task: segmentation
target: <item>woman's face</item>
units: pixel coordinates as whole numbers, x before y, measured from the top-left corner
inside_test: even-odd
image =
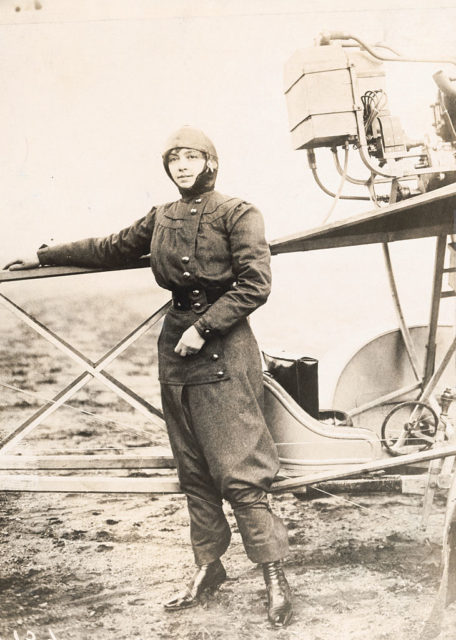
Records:
[[[194,184],[199,174],[204,170],[206,163],[206,157],[202,152],[189,148],[174,149],[169,153],[167,162],[169,171],[174,182],[180,187],[186,189],[190,189]]]

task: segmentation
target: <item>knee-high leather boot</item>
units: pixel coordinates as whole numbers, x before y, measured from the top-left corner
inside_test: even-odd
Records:
[[[163,605],[166,611],[174,611],[196,606],[199,602],[200,596],[204,593],[213,591],[221,585],[226,579],[226,572],[220,559],[211,563],[198,566],[196,571],[187,587]]]
[[[285,576],[280,561],[262,563],[264,578],[267,590],[268,602],[268,620],[276,627],[283,627],[289,624],[292,616],[292,599],[291,590]]]

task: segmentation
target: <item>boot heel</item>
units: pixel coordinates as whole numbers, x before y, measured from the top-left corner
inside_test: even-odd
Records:
[[[202,596],[216,591],[226,579],[226,572],[220,560],[215,561],[215,562],[197,567],[195,574],[186,589],[179,593],[163,605],[166,611],[176,611],[196,606],[199,603]]]

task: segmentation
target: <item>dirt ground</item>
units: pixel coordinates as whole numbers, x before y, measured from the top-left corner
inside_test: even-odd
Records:
[[[180,613],[164,613],[162,603],[191,575],[193,564],[184,499],[181,495],[29,493],[0,493],[0,640],[131,640],[135,639],[230,640],[417,640],[429,615],[439,583],[441,540],[446,495],[436,497],[428,530],[421,529],[421,497],[412,495],[325,496],[303,501],[290,494],[273,497],[273,508],[284,518],[290,534],[291,552],[286,561],[286,571],[294,592],[296,614],[290,628],[273,631],[266,621],[265,592],[260,569],[247,560],[232,515],[227,511],[235,535],[225,557],[229,580],[199,607]],[[68,402],[73,408],[62,408],[16,447],[21,453],[107,452],[147,452],[147,446],[166,445],[166,435],[97,384],[91,383]],[[2,311],[0,321],[2,334],[0,390],[0,431],[6,434],[79,373],[80,369]],[[47,322],[52,316],[51,327],[94,360],[110,347],[132,321],[141,320],[125,299],[112,306],[100,295],[71,308],[71,324],[67,324],[69,302],[33,299],[26,308]],[[157,386],[150,383],[155,365],[153,329],[108,370],[154,403],[159,399]],[[456,604],[446,610],[440,640],[456,640]],[[80,413],[80,408],[109,418],[97,419]],[[95,321],[108,313],[109,324]]]

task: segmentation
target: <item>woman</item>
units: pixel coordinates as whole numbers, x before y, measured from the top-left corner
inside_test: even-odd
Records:
[[[278,470],[277,453],[262,413],[263,387],[260,355],[246,316],[266,301],[270,291],[270,256],[260,212],[244,201],[222,195],[214,190],[218,166],[217,154],[213,144],[201,130],[184,126],[169,138],[163,153],[164,169],[180,191],[181,200],[152,208],[146,216],[120,232],[104,238],[94,238],[39,249],[37,257],[14,260],[4,267],[14,269],[32,268],[41,265],[116,266],[127,264],[150,252],[152,269],[158,285],[172,291],[173,304],[166,316],[158,342],[159,368],[163,409],[182,491],[186,494],[190,520],[190,534],[197,569],[188,586],[164,605],[166,610],[173,611],[196,605],[202,594],[219,587],[227,576],[220,559],[229,545],[231,533],[222,509],[223,498],[230,502],[248,556],[253,562],[262,564],[268,595],[268,618],[274,626],[287,626],[292,616],[291,593],[280,562],[288,551],[287,532],[281,520],[270,511],[267,493]]]

